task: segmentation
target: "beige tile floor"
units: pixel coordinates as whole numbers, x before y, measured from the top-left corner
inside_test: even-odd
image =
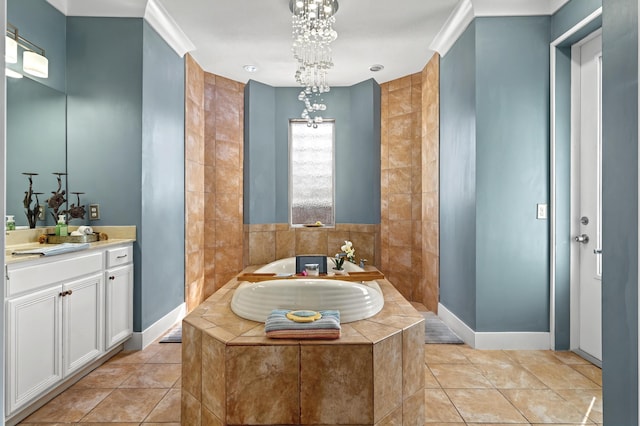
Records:
[[[569,352],[534,351],[477,351],[465,345],[425,345],[425,425],[436,426],[494,425],[507,424],[513,426],[536,425],[593,425],[602,423],[601,370]],[[154,343],[142,351],[120,353],[26,419],[20,424],[37,425],[67,424],[174,426],[180,423],[181,344]]]

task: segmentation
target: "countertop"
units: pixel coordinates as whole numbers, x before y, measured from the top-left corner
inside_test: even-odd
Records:
[[[13,264],[35,260],[45,257],[41,255],[12,255],[14,251],[34,249],[39,247],[56,246],[52,244],[41,244],[36,241],[41,234],[48,233],[53,230],[49,228],[37,228],[37,229],[10,231],[7,234],[5,249],[5,265]],[[124,244],[131,243],[136,241],[136,226],[93,226],[94,232],[103,232],[109,235],[109,239],[88,243],[91,245],[86,249],[62,254],[55,256],[48,256],[47,258],[54,259],[61,256],[80,253],[89,250],[97,249]],[[70,232],[76,228],[70,226]]]

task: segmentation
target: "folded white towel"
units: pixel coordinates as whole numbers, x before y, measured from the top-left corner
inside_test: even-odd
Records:
[[[89,235],[94,233],[93,228],[92,230],[91,226],[86,226],[82,225],[84,226],[79,226],[77,230],[81,235],[84,234]]]

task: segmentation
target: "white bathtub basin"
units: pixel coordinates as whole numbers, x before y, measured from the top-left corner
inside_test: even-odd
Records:
[[[273,309],[307,309],[316,311],[328,309],[334,309],[340,311],[341,322],[345,323],[365,319],[377,314],[383,308],[384,300],[382,292],[376,281],[361,283],[338,280],[317,278],[305,278],[303,279],[281,279],[254,283],[244,282],[239,285],[235,291],[231,302],[231,308],[234,313],[246,319],[260,322],[264,322]],[[266,272],[287,274],[295,271],[295,257],[276,261],[259,269],[255,272]],[[344,265],[355,271],[363,271],[357,265]],[[329,259],[328,266],[332,264]]]

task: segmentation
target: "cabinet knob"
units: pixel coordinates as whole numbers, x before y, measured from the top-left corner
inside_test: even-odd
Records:
[[[115,280],[115,276],[109,276],[109,280]]]
[[[60,293],[59,292],[59,296],[64,297],[72,294],[72,290],[68,290],[64,291]]]

